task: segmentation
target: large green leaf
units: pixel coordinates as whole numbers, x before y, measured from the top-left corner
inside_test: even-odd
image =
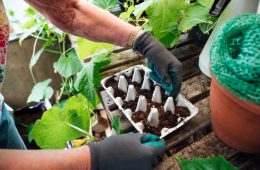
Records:
[[[102,50],[112,51],[114,47],[114,45],[107,43],[94,42],[86,39],[80,38],[78,38],[77,41],[77,50],[80,60],[82,60],[91,55]]]
[[[67,78],[79,72],[82,68],[81,62],[80,61],[74,50],[72,50],[67,53],[67,54],[60,57],[58,61],[54,63],[54,67],[62,77]]]
[[[38,146],[44,149],[61,149],[66,147],[66,141],[76,139],[84,135],[84,131],[88,132],[90,125],[90,114],[87,107],[89,105],[86,99],[81,95],[77,96],[74,96],[69,99],[67,104],[64,110],[57,108],[53,108],[45,112],[40,120],[37,120],[34,126],[32,131],[32,135]]]
[[[116,0],[94,0],[94,2],[93,0],[94,4],[103,9],[108,10],[115,8],[117,6],[117,2],[119,1]]]
[[[186,0],[153,0],[153,1],[152,5],[147,8],[146,12],[148,16],[149,21],[149,25],[152,29],[152,34],[159,40],[167,47],[172,47],[178,38],[180,33],[178,29],[170,29],[170,26],[177,25],[181,17],[189,7],[191,5],[188,3],[184,1]]]
[[[100,81],[101,79],[100,74],[99,72],[101,68],[109,64],[110,63],[110,59],[108,56],[109,53],[103,53],[92,58],[90,62],[85,65],[79,74],[74,85],[74,86],[77,90],[79,92],[83,94],[93,106],[96,106],[97,102],[96,95],[96,89],[100,87]]]
[[[54,90],[49,86],[47,86],[51,83],[51,79],[48,79],[42,82],[37,83],[33,88],[30,95],[29,96],[27,100],[27,103],[34,102],[32,101],[37,102],[38,102],[42,99],[50,99],[52,96],[54,92]]]
[[[225,159],[223,156],[214,156],[216,157],[206,158],[195,158],[191,160],[188,160],[180,158],[176,158],[180,165],[182,170],[239,170],[227,161]]]
[[[200,23],[209,23],[212,21],[208,20],[209,14],[208,16],[209,10],[209,9],[205,7],[200,5],[201,4],[194,4],[190,9],[186,11],[185,16],[182,18],[180,22],[179,27],[182,32],[186,32],[192,28],[193,27]]]

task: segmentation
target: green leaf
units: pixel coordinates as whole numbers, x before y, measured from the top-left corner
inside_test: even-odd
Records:
[[[209,9],[211,9],[212,6],[214,2],[214,0],[197,0],[197,4],[198,3],[203,6]]]
[[[94,42],[86,39],[80,38],[78,38],[77,41],[77,52],[79,56],[80,60],[82,60],[89,56],[102,50],[112,51],[114,47],[114,45],[107,43]]]
[[[168,48],[173,47],[179,37],[180,33],[178,29],[176,29],[176,25],[178,25],[178,23],[181,17],[185,12],[191,5],[192,4],[187,3],[183,0],[154,0],[152,4],[147,8],[146,12],[148,16],[149,22],[149,27],[152,28],[152,34],[159,40]],[[175,28],[171,29],[170,26],[175,26]]]
[[[21,27],[25,29],[29,29],[36,25],[37,23],[37,22],[36,18],[31,18],[31,19],[25,22]]]
[[[223,156],[214,156],[216,157],[204,158],[195,158],[191,160],[188,160],[180,158],[176,158],[180,165],[182,170],[237,170],[239,169],[235,167],[226,160],[225,159]]]
[[[87,107],[89,104],[82,94],[77,96],[74,96],[69,99],[67,104],[63,110],[59,108],[53,108],[45,112],[40,120],[37,120],[34,126],[32,131],[32,135],[38,146],[44,149],[62,149],[66,147],[66,142],[69,140],[73,140],[78,138],[82,136],[88,132],[90,127],[90,116],[89,111]]]
[[[100,87],[101,84],[100,83],[101,77],[99,72],[101,68],[102,68],[110,63],[110,59],[108,56],[109,53],[102,53],[104,54],[100,54],[92,58],[90,62],[85,65],[79,74],[75,82],[74,86],[78,92],[82,93],[94,107],[97,103],[96,100],[96,89]]]
[[[34,56],[33,55],[30,61],[30,62],[29,66],[31,70],[32,68],[37,62],[42,54],[46,48],[48,46],[52,44],[52,40],[50,39],[48,39],[48,40],[44,42],[44,43],[40,49],[39,52],[38,50]]]
[[[19,45],[22,45],[23,40],[25,39],[35,32],[36,32],[39,27],[39,24],[36,25],[28,30],[24,33],[22,34],[20,39],[19,40]]]
[[[121,134],[122,125],[120,120],[119,116],[113,115],[112,122],[112,127],[116,132],[117,135]]]
[[[32,130],[34,126],[34,123],[30,123],[27,127],[26,130],[28,134],[28,139],[29,143],[31,143],[33,139],[32,134]]]
[[[94,4],[103,9],[108,10],[115,8],[117,6],[117,2],[119,1],[116,0],[94,0],[94,2],[93,0]]]
[[[119,17],[121,19],[125,21],[129,21],[131,15],[135,9],[135,6],[130,6],[127,10],[126,12],[122,12]]]
[[[69,51],[67,54],[60,57],[58,61],[54,63],[54,69],[57,70],[60,75],[65,78],[68,78],[73,75],[77,73],[82,69],[82,65],[79,59],[74,50]]]
[[[34,8],[30,7],[28,7],[25,11],[25,16],[30,17],[32,17],[38,13]]]
[[[218,17],[209,16],[208,19],[208,23],[202,23],[198,24],[198,25],[200,29],[203,33],[204,34],[208,34],[210,30],[212,30],[213,29],[218,18]]]
[[[14,11],[12,10],[8,10],[9,14],[9,16],[14,17]]]
[[[53,105],[53,107],[60,108],[60,109],[64,109],[64,108],[66,105],[68,101],[68,99],[67,99],[60,101],[60,102]]]
[[[185,13],[185,15],[181,20],[179,25],[180,29],[182,32],[186,32],[192,28],[193,27],[200,23],[207,23],[212,22],[208,20],[208,17],[209,9],[198,4],[197,4],[193,6]]]
[[[54,91],[49,85],[48,87],[49,83],[50,85],[51,79],[48,79],[42,82],[37,83],[33,88],[30,95],[29,96],[27,100],[27,103],[34,102],[32,101],[37,102],[38,102],[42,99],[50,99],[52,96],[54,92]]]
[[[135,9],[133,13],[135,16],[137,20],[138,20],[146,9],[151,5],[153,1],[151,0],[147,0],[149,1],[145,1],[140,4],[136,5],[135,4]]]

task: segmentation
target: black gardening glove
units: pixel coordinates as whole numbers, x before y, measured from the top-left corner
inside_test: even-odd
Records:
[[[143,55],[148,59],[148,65],[152,72],[150,73],[150,77],[155,81],[161,84],[165,90],[169,92],[174,98],[176,98],[181,88],[182,81],[182,77],[181,73],[182,69],[182,65],[178,59],[171,53],[157,40],[151,35],[147,32],[143,33],[137,37],[133,45],[133,49],[137,51]]]
[[[151,170],[153,166],[159,162],[159,160],[164,153],[165,145],[164,141],[159,139],[157,136],[150,134],[128,133],[130,134],[125,134],[116,136],[112,136],[107,138],[100,142],[94,143],[88,143],[89,148],[91,153],[91,170],[147,170]]]

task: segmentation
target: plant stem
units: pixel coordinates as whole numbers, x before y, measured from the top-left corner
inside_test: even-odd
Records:
[[[37,36],[33,34],[30,34],[30,36],[34,37],[34,38],[42,40],[47,41],[48,39]]]
[[[66,122],[65,122],[67,125],[76,130],[78,130],[78,131],[83,133],[86,134],[89,139],[93,140],[93,137],[86,131],[70,123]]]
[[[67,80],[69,79],[65,78],[65,82],[64,82],[62,87],[61,90],[60,95],[59,93],[59,98],[61,98],[62,94],[63,94],[65,86],[67,85]]]
[[[56,54],[61,54],[59,55],[64,54],[62,52],[48,49],[45,49],[46,52],[48,52]]]
[[[38,40],[38,39],[37,37],[34,43],[32,57],[35,55],[36,47]],[[34,82],[35,85],[36,83],[36,82],[33,72],[32,67],[30,67],[30,71],[32,78]],[[39,37],[44,28],[44,27],[46,23],[47,22],[45,22],[42,27],[37,36],[38,37]]]

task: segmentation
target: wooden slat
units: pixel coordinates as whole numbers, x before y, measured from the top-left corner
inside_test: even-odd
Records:
[[[181,94],[187,99],[189,100],[194,97],[197,96],[205,91],[208,91],[210,86],[210,81],[207,77],[202,74],[200,74],[183,82],[181,90]]]
[[[196,142],[177,153],[175,155],[165,159],[158,165],[153,169],[156,170],[179,170],[180,168],[175,158],[178,157],[187,159],[198,158],[204,158],[212,156],[221,155],[228,159],[237,153],[238,151],[235,150],[229,147],[217,138],[213,132],[210,133],[210,134],[206,136],[201,140],[197,142]]]

